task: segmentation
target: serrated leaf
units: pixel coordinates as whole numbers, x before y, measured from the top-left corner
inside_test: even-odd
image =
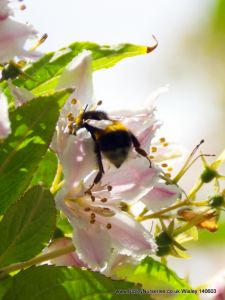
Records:
[[[34,175],[30,185],[34,186],[35,185],[40,184],[47,188],[51,189],[50,188],[54,179],[56,173],[58,161],[55,153],[49,150],[48,150],[39,165],[37,170]]]
[[[33,80],[21,76],[13,81],[14,84],[21,87],[22,86],[31,91],[36,95],[42,95],[43,93],[55,91],[54,90],[58,82],[59,77],[68,63],[76,56],[85,49],[92,51],[93,61],[93,70],[95,71],[104,68],[108,68],[113,66],[122,59],[134,56],[145,54],[149,52],[148,47],[144,46],[129,44],[120,44],[112,46],[106,45],[99,45],[95,43],[89,42],[75,42],[70,45],[56,52],[52,52],[45,55],[39,60],[26,69],[25,70],[26,74],[33,78]],[[6,89],[5,93],[9,96],[9,93]],[[2,83],[2,90],[5,86]]]
[[[133,284],[122,281],[114,280],[105,277],[97,272],[93,272],[76,268],[72,268],[49,266],[43,266],[39,267],[33,267],[21,272],[12,279],[14,279],[12,287],[3,298],[3,300],[29,300],[33,299],[38,300],[54,300],[58,299],[67,300],[105,300],[109,299],[114,300],[122,299],[133,300],[137,299],[144,300],[151,299],[148,295],[138,294],[117,294],[115,290],[124,289],[122,290],[136,289]]]
[[[188,293],[188,298],[184,298],[187,294],[182,294],[182,289],[191,289],[188,283],[187,283],[182,279],[177,276],[176,273],[163,264],[149,257],[142,261],[139,265],[135,266],[130,264],[120,266],[116,268],[115,273],[119,278],[123,278],[131,282],[136,283],[140,283],[144,289],[149,289],[154,290],[161,289],[165,291],[169,289],[174,290],[178,290],[181,292],[173,295],[165,293],[164,298],[162,298],[162,294],[153,294],[154,299],[170,299],[183,300],[181,299],[195,300],[199,299],[197,295],[193,294],[189,294]]]
[[[11,204],[17,200],[27,187],[31,180],[33,175],[37,168],[39,163],[45,154],[48,148],[55,130],[56,123],[59,117],[60,108],[63,106],[71,91],[67,90],[64,90],[45,97],[39,97],[18,108],[10,114],[12,133],[4,142],[0,147],[0,214],[2,214]]]
[[[11,286],[13,281],[11,276],[7,276],[6,278],[0,280],[0,300],[2,300],[3,296],[4,296]]]
[[[52,194],[48,191],[39,186],[36,186],[27,191],[22,198],[8,209],[0,223],[0,234],[1,238],[0,249],[0,266],[2,267],[14,263],[27,260],[40,253],[52,236],[55,227],[56,219],[56,212],[54,199]]]

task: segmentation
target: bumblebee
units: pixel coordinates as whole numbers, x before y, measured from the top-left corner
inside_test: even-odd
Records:
[[[140,147],[140,143],[133,133],[124,125],[120,122],[116,120],[112,119],[103,111],[86,111],[86,108],[77,118],[75,124],[75,129],[73,134],[75,134],[79,129],[84,128],[89,132],[94,142],[95,146],[95,150],[97,162],[99,170],[89,190],[91,190],[95,184],[99,183],[104,173],[104,170],[102,160],[102,156],[105,158],[117,168],[121,166],[127,158],[129,153],[133,146],[137,153],[146,158],[149,162],[151,168],[151,161],[149,158],[147,153]]]

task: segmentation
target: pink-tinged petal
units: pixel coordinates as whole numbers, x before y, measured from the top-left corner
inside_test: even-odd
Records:
[[[94,145],[93,141],[89,135],[86,131],[80,131],[76,136],[72,135],[68,135],[62,152],[58,153],[61,164],[62,164],[64,176],[68,186],[71,188],[77,184],[87,176],[95,169],[97,168],[96,163],[96,158],[94,150]]]
[[[55,258],[50,260],[50,263],[55,265],[58,266],[68,266],[85,267],[87,266],[84,262],[80,260],[76,252],[75,251],[70,253],[69,253]],[[68,246],[72,243],[72,240],[70,238],[62,237],[63,238],[58,238],[54,240],[53,241],[48,247],[45,251],[45,253],[49,253]]]
[[[111,243],[109,235],[107,229],[103,229],[97,224],[91,224],[86,227],[81,227],[78,223],[74,228],[73,241],[77,252],[80,259],[85,262],[88,266],[94,270],[100,270],[105,268],[109,259],[111,251]]]
[[[152,164],[152,168],[149,167],[149,163],[146,158],[139,156],[134,157],[136,158],[130,158],[118,169],[113,167],[109,170],[105,172],[102,180],[102,184],[109,184],[113,187],[112,194],[123,199],[127,201],[131,200],[136,201],[151,188],[157,180],[160,170],[153,165]]]
[[[177,186],[173,185],[167,185],[162,183],[158,183],[146,194],[139,200],[141,201],[146,205],[149,210],[157,210],[170,206],[176,200],[180,197],[182,192],[181,191]]]
[[[27,40],[28,39],[36,37],[37,32],[32,26],[20,23],[16,21],[9,18],[7,18],[7,19],[1,22],[0,31],[0,63],[4,63],[8,61],[14,57],[14,56],[18,56],[21,57],[26,56],[30,57],[30,53],[28,51],[24,50],[24,45]]]
[[[34,97],[34,95],[26,89],[23,87],[18,87],[13,84],[10,78],[8,81],[8,85],[12,96],[13,96],[15,104],[15,107],[18,107],[33,99]]]
[[[0,3],[0,22],[5,20],[6,19],[11,15],[13,15],[13,13],[11,9],[9,7],[9,1],[7,0],[1,0]]]
[[[157,152],[152,153],[152,154],[154,157],[154,162],[157,163],[175,159],[185,155],[187,151],[181,145],[170,143],[168,143],[168,146],[163,146],[163,144],[156,143],[152,143],[151,146],[157,148]]]
[[[91,52],[85,50],[74,58],[68,65],[65,69],[60,77],[58,84],[57,89],[66,88],[74,88],[75,90],[68,100],[63,109],[62,115],[66,116],[71,111],[75,116],[77,113],[77,105],[71,105],[71,99],[75,98],[80,101],[82,105],[92,104],[93,99],[93,95],[92,72],[92,59]]]
[[[11,129],[10,124],[8,112],[8,104],[7,99],[3,93],[0,93],[0,138],[5,138],[11,133]]]
[[[133,256],[137,259],[140,259],[147,255],[155,253],[156,245],[151,234],[145,228],[126,213],[120,212],[113,217],[109,219],[105,218],[101,220],[102,224],[106,225],[109,223],[111,224],[111,228],[108,231],[111,238],[114,246],[120,254]]]

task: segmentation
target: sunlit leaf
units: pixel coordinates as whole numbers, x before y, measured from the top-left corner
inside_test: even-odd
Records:
[[[79,300],[83,299],[88,300],[105,300],[109,299],[114,300],[122,299],[133,300],[137,299],[144,300],[151,299],[148,295],[128,293],[130,289],[138,290],[133,284],[122,281],[114,280],[105,277],[97,272],[93,272],[76,268],[72,268],[48,266],[42,266],[40,267],[33,267],[22,272],[15,276],[12,287],[3,298],[5,300],[29,300],[33,299],[38,300],[53,300],[57,299],[68,300]],[[116,291],[121,290],[128,291],[127,294],[117,294]]]
[[[38,254],[43,249],[50,239],[54,231],[56,219],[56,210],[53,196],[49,191],[37,186],[27,191],[22,198],[10,207],[5,214],[0,224],[0,234],[1,238],[0,249],[0,266],[2,267],[17,262],[27,260]]]
[[[187,289],[190,290],[191,288],[188,283],[184,280],[179,278],[176,273],[171,270],[163,264],[149,257],[145,259],[137,266],[129,264],[119,266],[115,271],[116,275],[120,278],[124,278],[128,281],[136,283],[140,283],[144,289],[159,290],[163,290],[166,292],[163,294],[156,294],[152,295],[154,299],[182,299],[195,300],[199,299],[197,295],[189,293],[187,298],[183,297],[187,296],[183,291]],[[179,292],[171,294],[166,293],[168,290],[179,291]]]
[[[45,55],[39,60],[24,70],[32,79],[21,76],[13,81],[14,84],[18,86],[22,86],[31,91],[36,95],[40,95],[54,90],[58,82],[59,77],[68,63],[76,56],[85,49],[92,51],[93,61],[93,71],[104,68],[108,68],[113,66],[122,59],[134,56],[145,54],[151,51],[155,46],[151,47],[129,44],[120,44],[112,46],[106,45],[100,45],[90,42],[74,42],[74,43],[56,52],[52,52]],[[2,84],[2,89],[6,89],[5,92],[9,97],[9,93],[7,90],[4,81]]]
[[[10,115],[12,130],[11,134],[0,147],[0,214],[3,213],[10,204],[16,201],[20,195],[24,192],[31,180],[33,175],[37,168],[39,163],[44,156],[48,148],[52,138],[59,115],[60,109],[63,105],[68,97],[71,91],[64,90],[45,97],[39,97],[29,102],[15,110]]]

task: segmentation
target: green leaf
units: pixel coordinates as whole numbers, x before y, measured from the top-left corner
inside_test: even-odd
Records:
[[[182,293],[182,290],[186,289],[190,290],[191,288],[188,283],[178,277],[175,272],[171,270],[163,264],[149,257],[141,262],[138,266],[132,265],[130,264],[122,265],[116,268],[115,273],[118,277],[134,283],[140,283],[144,289],[155,290],[165,290],[164,298],[162,296],[162,294],[154,294],[153,297],[155,299],[182,299],[195,300],[199,299],[197,295],[193,294],[188,294]],[[166,293],[167,290],[179,291],[181,292],[173,295]],[[187,298],[183,298],[186,296]]]
[[[93,56],[93,71],[98,70],[104,68],[108,68],[113,66],[122,59],[134,56],[148,53],[152,49],[145,46],[134,45],[130,44],[121,44],[113,46],[105,45],[99,45],[95,43],[89,42],[74,42],[74,43],[65,48],[61,49],[56,52],[52,52],[45,55],[39,60],[24,70],[33,80],[27,78],[23,76],[21,76],[13,81],[14,84],[21,87],[22,86],[31,91],[36,95],[41,95],[47,92],[53,91],[57,85],[59,77],[68,63],[76,56],[85,49],[91,51]],[[9,96],[9,91],[5,93]],[[6,87],[3,84],[2,87]]]
[[[11,286],[13,281],[11,276],[7,276],[6,278],[0,280],[0,300],[2,300],[4,295],[5,295],[7,291],[7,289],[8,291]]]
[[[55,130],[56,123],[59,117],[60,108],[63,106],[71,91],[64,90],[45,97],[39,97],[29,102],[15,110],[10,115],[12,129],[12,133],[3,143],[0,148],[0,215],[14,202],[18,199],[27,187],[31,180],[33,175],[37,168],[39,163],[44,156],[48,148]]]
[[[133,300],[137,299],[144,300],[151,299],[148,295],[138,294],[116,294],[116,290],[122,289],[125,290],[137,288],[132,284],[122,281],[113,280],[105,277],[97,272],[93,272],[76,268],[72,268],[49,266],[43,266],[39,267],[33,267],[21,272],[13,278],[14,281],[12,286],[3,299],[6,300],[29,300],[33,299],[38,300],[53,300],[57,299],[68,300],[105,300],[109,299],[114,300],[122,299]]]
[[[65,218],[67,217],[61,215],[59,211],[57,218],[57,228],[60,230],[64,233],[64,235],[68,236],[72,236],[73,229],[71,224],[69,223],[68,218]]]
[[[55,153],[49,150],[48,150],[39,165],[37,171],[36,171],[32,180],[31,183],[32,186],[39,184],[43,185],[45,187],[50,189],[56,173],[58,161]]]
[[[53,195],[48,191],[39,186],[36,186],[27,191],[21,199],[9,208],[0,223],[0,234],[1,238],[0,249],[0,266],[2,267],[10,264],[27,260],[40,253],[41,250],[45,247],[47,242],[49,242],[54,230],[56,221],[56,210]]]

